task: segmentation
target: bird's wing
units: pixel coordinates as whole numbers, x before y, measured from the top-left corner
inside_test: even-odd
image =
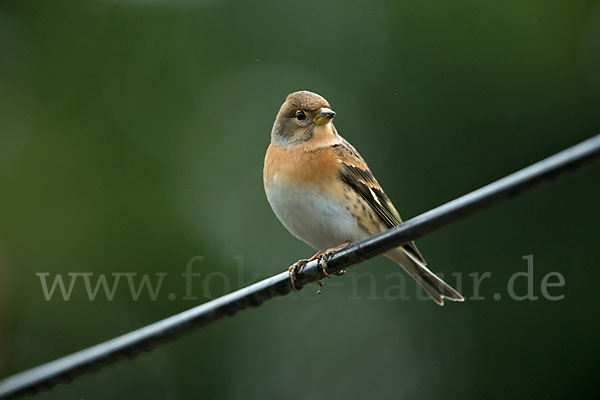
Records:
[[[390,200],[381,187],[369,169],[365,161],[351,144],[342,138],[342,142],[331,146],[341,165],[341,179],[366,201],[389,229],[402,223],[401,217]],[[409,242],[403,246],[404,250],[408,252],[424,264],[427,264],[414,242]]]

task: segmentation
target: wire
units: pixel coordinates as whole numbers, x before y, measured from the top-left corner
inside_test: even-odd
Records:
[[[65,383],[86,372],[92,372],[123,359],[132,358],[144,351],[149,351],[156,346],[173,340],[192,330],[205,325],[249,307],[257,307],[267,300],[286,295],[293,291],[287,270],[274,276],[211,301],[123,335],[4,379],[0,383],[0,399],[47,390],[59,383]],[[600,134],[596,136],[454,200],[435,208],[383,233],[334,253],[327,261],[327,273],[335,273],[401,245],[424,236],[449,224],[463,219],[485,208],[513,197],[547,180],[551,180],[564,173],[572,172],[600,157]],[[300,288],[306,284],[324,278],[317,261],[311,261],[297,275],[296,287]]]

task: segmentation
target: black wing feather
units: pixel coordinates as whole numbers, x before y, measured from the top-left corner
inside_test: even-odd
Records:
[[[341,174],[342,180],[355,190],[371,207],[383,222],[390,228],[400,225],[402,222],[401,218],[388,196],[384,193],[380,186],[370,171],[359,167],[342,162],[342,167]],[[403,246],[404,249],[424,264],[427,264],[424,258],[416,246],[412,241]],[[356,151],[350,148],[344,146],[343,150],[347,150],[352,155],[359,158],[364,164],[364,161]],[[337,149],[344,145],[336,145]]]

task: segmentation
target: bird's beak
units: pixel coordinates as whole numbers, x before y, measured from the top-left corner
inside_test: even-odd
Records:
[[[324,107],[322,107],[319,111],[316,117],[315,122],[317,125],[323,125],[328,123],[332,120],[336,113],[332,110],[328,108]]]

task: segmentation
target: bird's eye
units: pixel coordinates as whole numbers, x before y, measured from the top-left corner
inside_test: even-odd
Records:
[[[300,121],[306,119],[306,114],[301,110],[300,110],[296,112],[296,119]]]

